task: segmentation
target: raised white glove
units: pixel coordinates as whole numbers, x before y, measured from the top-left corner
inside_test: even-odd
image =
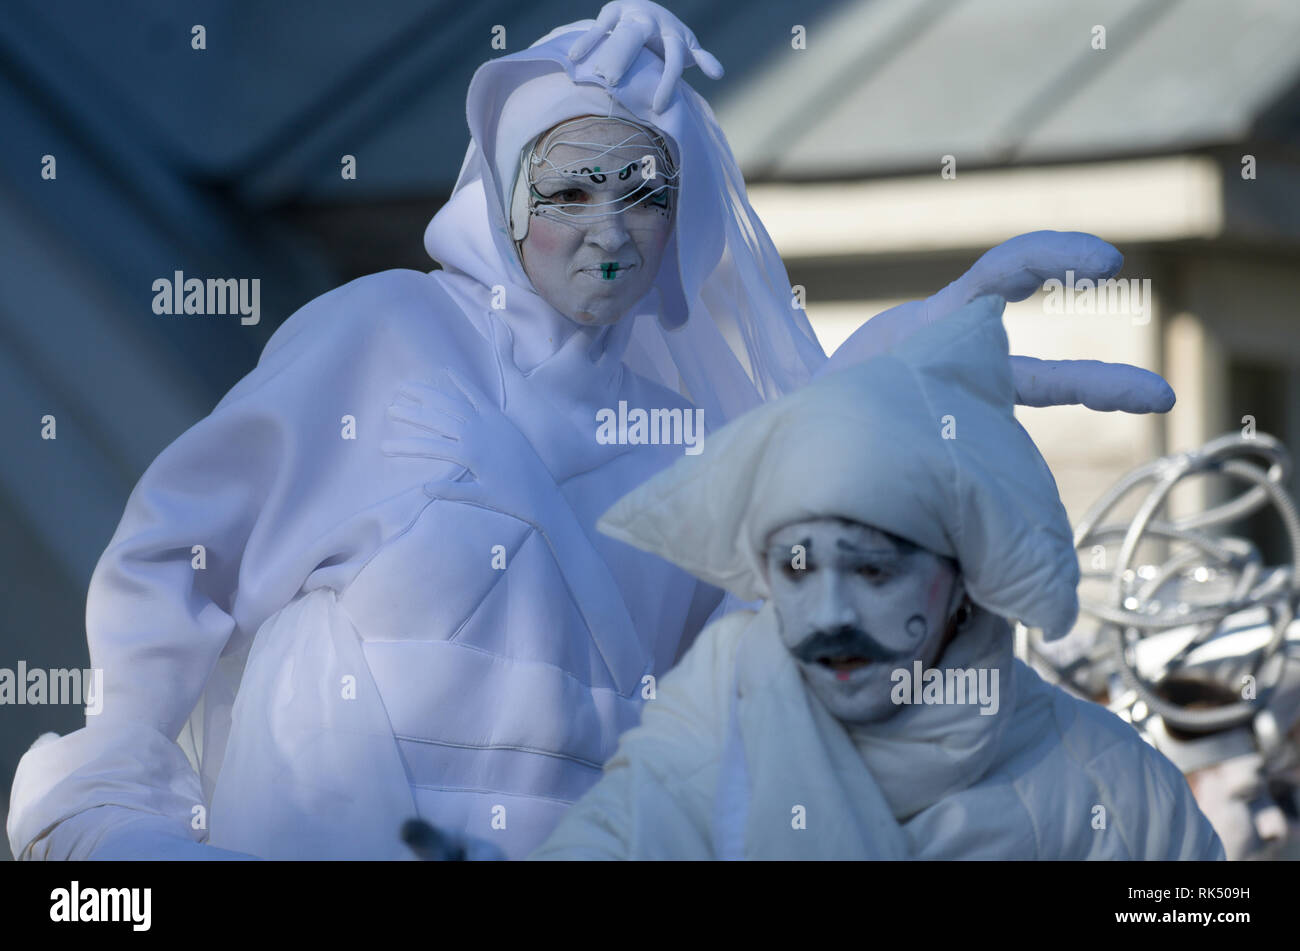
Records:
[[[664,70],[653,100],[653,111],[661,113],[667,108],[677,82],[685,68],[697,64],[709,78],[718,79],[724,75],[723,67],[714,56],[701,48],[693,32],[668,10],[649,0],[613,0],[602,7],[595,24],[575,42],[569,53],[571,59],[579,61],[595,48],[595,55],[591,64],[593,72],[613,86],[617,85],[642,48],[647,47],[664,61]]]
[[[1040,231],[1019,235],[984,253],[966,273],[927,300],[904,303],[870,319],[845,341],[819,373],[830,372],[887,351],[918,330],[957,311],[976,297],[992,293],[1013,302],[1029,297],[1049,278],[1065,279],[1067,270],[1073,270],[1077,279],[1103,280],[1117,274],[1124,260],[1116,248],[1089,233]],[[1023,356],[1011,356],[1017,403],[1030,406],[1081,404],[1098,411],[1120,410],[1132,413],[1167,412],[1175,403],[1174,391],[1160,375],[1135,366],[1088,360],[1047,361]]]

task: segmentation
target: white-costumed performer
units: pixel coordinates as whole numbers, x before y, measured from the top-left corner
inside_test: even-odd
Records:
[[[761,611],[734,611],[707,627],[645,707],[640,727],[625,733],[599,784],[571,809],[536,858],[703,859],[1223,859],[1223,848],[1178,769],[1112,713],[1051,686],[1013,656],[1012,617],[1062,637],[1076,620],[1079,571],[1071,531],[1049,469],[1016,419],[1001,299],[989,295],[907,341],[893,353],[823,378],[793,395],[763,406],[712,435],[704,454],[679,462],[621,500],[598,524],[602,531],[672,562],[744,599],[766,599]]]
[[[621,1],[478,69],[466,97],[471,140],[453,196],[431,221],[424,243],[441,271],[391,271],[364,277],[306,304],[274,334],[255,369],[157,458],[140,480],[90,583],[86,615],[92,665],[104,669],[104,711],[71,735],[43,735],[18,764],[6,829],[16,858],[324,858],[410,858],[397,829],[416,814],[442,829],[488,840],[512,858],[531,851],[598,777],[622,730],[637,722],[646,676],[664,673],[717,606],[721,593],[669,564],[597,534],[597,515],[690,447],[612,443],[597,438],[602,409],[702,411],[707,430],[802,385],[827,366],[861,359],[988,290],[1021,297],[1068,269],[1098,279],[1119,269],[1119,253],[1087,234],[1028,234],[995,249],[940,295],[879,315],[827,361],[801,311],[792,308],[785,267],[746,199],[744,182],[707,103],[677,76],[690,60],[720,74],[685,27],[653,3]],[[1022,360],[1017,366],[1021,400],[1143,412],[1168,409],[1173,397],[1161,378],[1134,367]],[[206,568],[192,567],[194,545],[206,548]],[[655,156],[654,178],[642,180],[645,155]]]

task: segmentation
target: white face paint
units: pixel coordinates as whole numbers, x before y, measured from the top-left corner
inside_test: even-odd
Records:
[[[909,670],[918,658],[927,669],[939,658],[951,617],[960,606],[964,591],[955,562],[873,528],[831,517],[792,523],[769,536],[766,563],[769,584],[783,642],[798,662],[806,682],[836,718],[849,723],[866,723],[890,717],[900,709],[890,699],[892,671],[901,667]]]
[[[534,187],[538,195],[521,248],[523,266],[537,293],[557,310],[583,326],[613,325],[652,287],[673,225],[674,192],[665,188],[646,199],[647,193],[667,183],[661,170],[648,182],[642,175],[641,157],[658,151],[650,136],[623,123],[593,116],[589,121],[567,125],[558,139],[592,144],[579,146],[558,141],[542,153],[547,163],[537,167]],[[581,213],[579,217],[561,214],[547,202]],[[618,175],[633,163],[636,167],[623,179]],[[589,212],[581,206],[600,206]]]

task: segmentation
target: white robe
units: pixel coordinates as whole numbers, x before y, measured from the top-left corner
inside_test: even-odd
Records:
[[[534,859],[1223,859],[1223,848],[1177,769],[1109,711],[1050,686],[1013,656],[1007,622],[982,609],[951,644],[938,666],[998,668],[1002,692],[999,713],[983,717],[975,705],[911,706],[853,738],[805,686],[796,664],[781,642],[770,603],[759,612],[735,612],[707,627],[645,708],[641,725],[625,734],[601,781],[570,811]]]
[[[644,677],[671,665],[699,582],[680,569],[595,533],[594,521],[615,499],[683,453],[683,446],[598,445],[593,406],[690,406],[682,397],[629,371],[619,360],[629,330],[613,329],[594,364],[579,334],[526,377],[510,364],[510,338],[488,307],[465,317],[443,290],[444,275],[391,270],[361,279],[307,304],[277,332],[258,366],[203,420],[162,453],[142,479],[92,581],[88,612],[93,665],[105,668],[104,712],[81,731],[34,748],[20,763],[9,824],[15,852],[48,857],[88,857],[114,826],[150,814],[157,830],[226,848],[266,857],[408,858],[397,829],[411,815],[489,840],[512,857],[541,842],[565,808],[594,782],[620,731],[636,722]],[[446,462],[384,455],[382,442],[399,434],[385,413],[400,383],[425,379],[446,364],[494,398],[506,390],[529,407],[511,414],[552,472],[540,511],[507,513],[425,493],[424,483],[453,471]],[[174,742],[216,667],[192,726],[203,788]],[[221,716],[248,653],[232,718]],[[89,809],[79,822],[34,843],[56,823]],[[206,569],[190,567],[195,544],[206,546]],[[342,439],[343,416],[355,416],[356,439]],[[496,545],[505,547],[506,569],[492,567]],[[211,804],[207,821],[194,826],[195,808]]]

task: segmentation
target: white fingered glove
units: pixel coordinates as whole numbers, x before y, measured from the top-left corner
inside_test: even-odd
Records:
[[[873,317],[845,341],[820,372],[830,372],[887,351],[918,330],[955,312],[976,297],[992,293],[1014,302],[1031,296],[1047,279],[1065,280],[1067,270],[1075,271],[1076,279],[1105,280],[1118,272],[1124,260],[1116,248],[1089,233],[1040,231],[1019,235],[984,253],[967,272],[929,299],[905,303]],[[1088,360],[1043,360],[1020,356],[1011,356],[1017,403],[1030,406],[1081,404],[1095,410],[1137,413],[1166,412],[1175,404],[1174,391],[1160,375],[1135,366]]]
[[[488,396],[445,367],[439,374],[437,385],[409,381],[398,386],[399,399],[388,407],[388,419],[405,426],[404,435],[384,440],[380,447],[386,455],[417,457],[445,462],[468,471],[472,481],[461,481],[460,472],[431,479],[425,486],[431,496],[483,505],[536,523],[553,507],[556,492],[552,476],[525,436]]]
[[[654,111],[661,113],[667,108],[677,82],[685,68],[697,64],[709,78],[718,79],[724,75],[723,67],[713,55],[701,48],[693,32],[668,10],[649,0],[613,0],[602,7],[595,24],[575,42],[568,55],[577,62],[596,48],[591,65],[594,72],[613,86],[617,85],[642,48],[647,47],[664,60],[664,70],[653,100]],[[686,61],[688,52],[692,61]]]

